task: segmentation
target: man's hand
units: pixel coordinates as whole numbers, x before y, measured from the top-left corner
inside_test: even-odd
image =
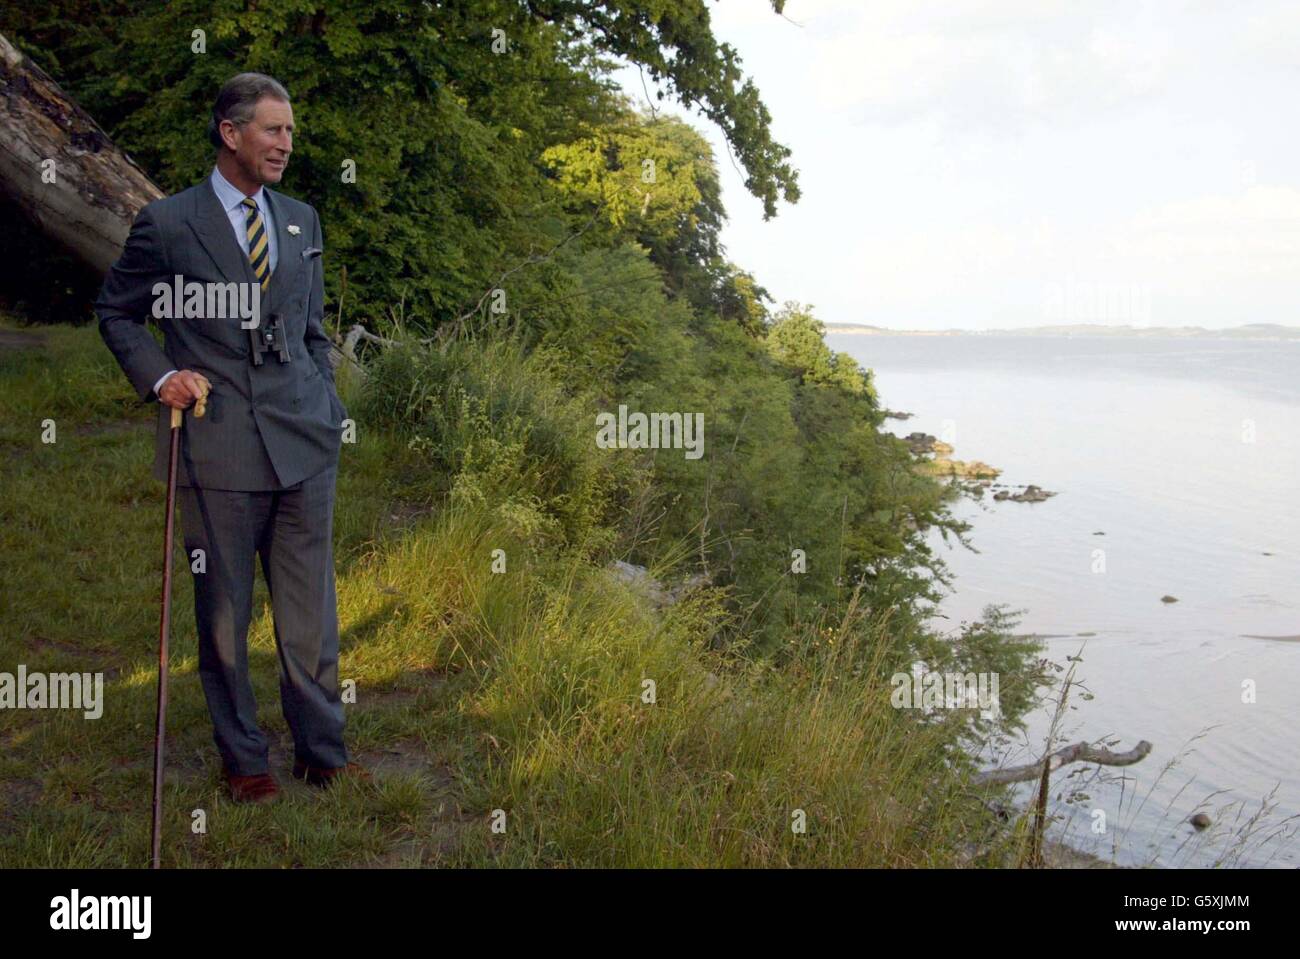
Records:
[[[185,409],[201,397],[206,397],[211,388],[211,384],[203,375],[191,370],[181,370],[168,376],[159,391],[159,401],[174,409]]]

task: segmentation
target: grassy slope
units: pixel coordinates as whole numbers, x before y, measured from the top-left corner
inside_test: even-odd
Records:
[[[164,860],[174,866],[546,865],[597,866],[952,865],[969,849],[969,805],[935,767],[926,737],[887,706],[889,690],[839,675],[834,624],[806,638],[809,667],[778,675],[724,660],[704,647],[716,606],[708,593],[657,615],[632,591],[581,562],[533,558],[475,516],[403,498],[413,462],[396,440],[362,427],[357,444],[344,446],[335,522],[343,681],[356,681],[357,702],[348,706],[348,747],[377,773],[373,788],[350,784],[322,793],[299,786],[286,775],[292,745],[279,710],[273,626],[260,572],[249,639],[251,668],[283,801],[263,809],[234,806],[221,795],[217,757],[197,672],[191,582],[177,533]],[[0,712],[0,866],[138,866],[147,863],[163,490],[148,474],[154,406],[140,406],[94,328],[52,327],[39,349],[0,345],[0,567],[6,600],[0,612],[0,670],[104,671],[103,718],[55,710]],[[507,549],[508,572],[492,574],[490,553]],[[57,443],[39,441],[45,418],[57,422]],[[195,809],[206,811],[206,835],[190,829]],[[642,702],[646,678],[656,683],[656,703]],[[808,817],[806,833],[791,830],[799,809]]]

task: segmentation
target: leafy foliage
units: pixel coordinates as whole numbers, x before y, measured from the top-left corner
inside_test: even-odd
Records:
[[[778,194],[793,202],[799,197],[787,150],[771,139],[767,113],[751,84],[742,81],[735,51],[713,40],[703,1],[538,4],[516,0],[455,0],[437,5],[381,0],[360,5],[336,0],[263,0],[255,5],[182,0],[130,4],[59,1],[4,10],[0,26],[71,92],[169,193],[198,182],[213,166],[204,128],[219,85],[241,69],[271,73],[291,91],[298,135],[284,188],[322,211],[329,261],[327,289],[336,296],[344,263],[354,315],[373,316],[399,300],[429,329],[459,316],[503,273],[572,232],[573,220],[563,212],[594,198],[606,205],[609,221],[653,233],[664,247],[670,234],[683,235],[686,249],[714,246],[721,207],[716,183],[699,170],[702,140],[682,124],[641,125],[610,87],[611,54],[644,64],[676,89],[683,102],[701,101],[727,133],[770,217]],[[618,155],[656,160],[661,175],[652,204],[634,218],[626,196],[616,196]],[[591,165],[608,157],[616,164],[603,173]],[[344,182],[347,163],[355,163],[355,182]]]

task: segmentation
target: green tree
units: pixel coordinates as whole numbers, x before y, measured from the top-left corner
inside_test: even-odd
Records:
[[[675,168],[700,162],[684,124],[632,124],[610,78],[615,56],[643,66],[688,105],[699,103],[719,125],[749,173],[749,187],[772,215],[778,195],[793,203],[799,196],[787,150],[772,140],[767,112],[730,46],[714,41],[704,0],[593,3],[462,0],[433,4],[378,0],[361,5],[337,0],[261,0],[255,5],[213,5],[197,0],[128,4],[57,1],[32,7],[6,6],[0,25],[86,107],[167,191],[176,191],[206,176],[213,158],[204,133],[211,102],[221,83],[238,70],[264,71],[283,81],[294,98],[298,137],[284,187],[321,210],[329,257],[328,292],[337,295],[343,264],[355,315],[374,315],[403,300],[410,325],[429,331],[463,314],[502,276],[572,234],[581,224],[569,207],[588,196],[578,171],[584,142],[635,158],[651,148],[664,151],[663,176],[644,215],[610,194],[615,220],[647,233],[650,249],[667,253],[666,236],[684,226],[707,249],[721,206],[702,172]],[[570,179],[555,183],[555,159]],[[355,183],[343,176],[355,164]]]

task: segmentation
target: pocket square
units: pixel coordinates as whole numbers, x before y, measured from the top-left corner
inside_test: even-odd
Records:
[[[320,248],[308,247],[302,251],[300,255],[302,259],[307,260],[305,259],[321,256],[323,252]]]

